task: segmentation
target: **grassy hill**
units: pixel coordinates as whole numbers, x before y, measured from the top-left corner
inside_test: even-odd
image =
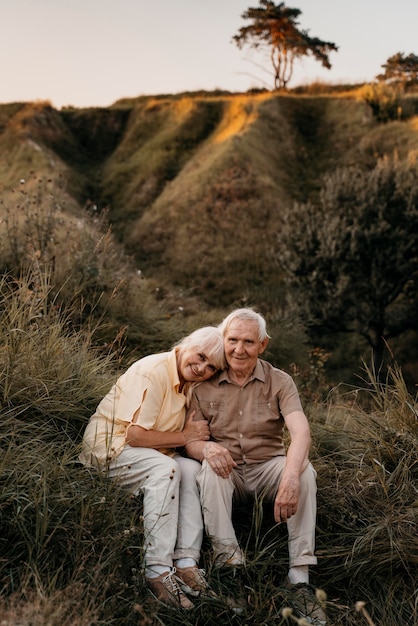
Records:
[[[275,331],[289,315],[297,322],[294,312],[289,312],[280,264],[281,251],[277,238],[283,226],[283,210],[295,202],[316,201],[326,175],[354,164],[370,170],[380,156],[395,155],[403,161],[418,153],[418,102],[411,95],[402,105],[408,116],[382,125],[377,121],[359,89],[339,93],[305,94],[250,93],[244,94],[212,93],[183,94],[122,100],[107,109],[54,109],[46,102],[0,105],[0,186],[3,196],[3,210],[13,190],[31,176],[60,178],[62,221],[86,220],[86,209],[109,220],[113,233],[136,268],[158,291],[159,303],[168,296],[189,314],[196,312],[196,301],[210,315],[244,302],[258,307],[268,318]],[[351,366],[368,350],[358,337],[351,341],[348,350],[344,337],[331,337],[335,353],[354,351]],[[396,341],[393,348],[406,365],[417,358]],[[288,364],[296,356],[284,347]],[[125,320],[135,336],[131,320]],[[300,341],[296,341],[294,352],[300,349]],[[72,240],[67,228],[66,241]]]

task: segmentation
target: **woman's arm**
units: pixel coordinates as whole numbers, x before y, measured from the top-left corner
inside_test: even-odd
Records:
[[[182,431],[178,432],[168,432],[151,429],[148,430],[134,423],[129,426],[127,432],[126,443],[132,447],[163,448],[173,448],[182,447],[193,441],[203,442],[209,440],[209,428],[207,422],[203,420],[197,422],[193,422],[194,412],[188,418]]]

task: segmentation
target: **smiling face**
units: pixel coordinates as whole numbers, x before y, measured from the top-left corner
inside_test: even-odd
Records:
[[[213,376],[218,371],[213,359],[211,359],[203,352],[193,347],[178,350],[177,361],[177,366],[180,379],[183,382],[201,382],[206,380]]]
[[[261,341],[259,340],[259,328],[257,322],[251,320],[237,319],[233,320],[226,330],[224,336],[224,345],[226,358],[230,371],[241,377],[249,376],[255,368],[258,357],[265,349],[268,342],[268,337]]]

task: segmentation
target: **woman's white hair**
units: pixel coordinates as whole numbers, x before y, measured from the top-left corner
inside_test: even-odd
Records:
[[[207,358],[212,361],[214,366],[220,370],[225,369],[226,365],[224,350],[223,336],[219,327],[207,326],[196,330],[176,343],[174,347],[179,347],[182,349],[195,349],[196,351],[204,353]]]
[[[261,342],[270,337],[267,332],[265,319],[262,315],[250,308],[240,308],[233,311],[223,320],[219,326],[223,336],[224,336],[232,322],[236,320],[242,320],[255,322],[258,327],[258,337]]]

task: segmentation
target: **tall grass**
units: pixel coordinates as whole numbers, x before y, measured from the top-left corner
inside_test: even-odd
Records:
[[[70,308],[72,322],[75,326],[94,324],[96,328],[96,338],[111,346],[123,328],[123,346],[127,360],[152,352],[165,350],[182,335],[197,327],[196,319],[202,319],[201,326],[211,322],[205,316],[198,301],[163,280],[149,280],[134,265],[114,236],[107,220],[108,212],[90,203],[77,217],[69,210],[66,178],[62,174],[50,179],[31,171],[12,192],[4,193],[0,200],[0,267],[3,273],[15,276],[32,271],[32,283],[45,281],[49,291],[48,300],[54,300],[56,308],[67,302],[67,314]]]
[[[105,506],[98,505],[107,492],[107,484],[103,489],[103,495],[98,499],[100,485],[91,491],[92,477],[78,469],[75,463],[80,433],[98,400],[113,380],[111,365],[114,357],[94,351],[91,331],[74,331],[71,322],[71,311],[60,310],[50,298],[50,290],[44,275],[34,272],[15,279],[5,274],[0,282],[0,387],[1,409],[0,437],[1,447],[1,487],[0,491],[1,543],[0,579],[3,593],[13,598],[36,594],[42,598],[75,580],[77,571],[103,540],[101,533],[91,541],[89,537],[94,520],[103,519]],[[84,542],[87,548],[84,556],[78,549]]]
[[[188,615],[157,604],[148,594],[143,580],[141,499],[131,498],[103,476],[77,463],[81,432],[96,405],[114,380],[118,363],[114,356],[95,349],[94,330],[87,325],[82,330],[69,323],[67,313],[49,298],[48,281],[30,274],[15,279],[5,276],[0,284],[0,387],[1,401],[0,424],[0,576],[2,624],[28,624],[75,625],[185,624],[189,625],[236,624],[238,617],[229,610],[225,591],[212,575],[211,549],[205,539],[202,561],[218,594],[218,601],[200,601]],[[368,368],[362,386],[345,391],[337,387],[323,405],[316,400],[309,411],[313,434],[312,460],[318,472],[318,566],[312,570],[312,581],[326,592],[325,606],[330,625],[341,626],[368,624],[391,626],[413,626],[417,618],[418,535],[417,462],[417,400],[409,395],[400,370],[395,366],[383,382]],[[291,598],[282,583],[287,570],[287,536],[284,528],[273,525],[271,508],[259,502],[255,507],[239,512],[235,522],[248,558],[243,581],[250,602],[242,623],[282,625],[296,622],[290,611]]]
[[[387,379],[382,383],[374,370],[365,366],[364,385],[342,394],[340,387],[331,394],[321,416],[313,425],[317,457],[315,461],[319,474],[319,551],[320,557],[319,579],[323,580],[324,572],[332,580],[335,592],[349,598],[366,601],[371,615],[380,624],[414,624],[417,618],[418,535],[417,531],[418,509],[418,475],[417,454],[418,432],[418,402],[408,391],[399,367],[395,365],[388,372]]]

